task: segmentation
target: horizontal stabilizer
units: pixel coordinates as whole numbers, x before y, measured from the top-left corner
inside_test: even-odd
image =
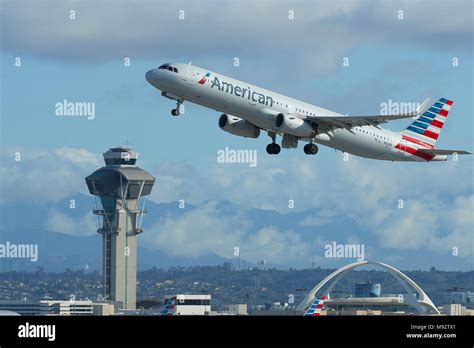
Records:
[[[429,155],[435,156],[436,155],[450,155],[459,154],[457,155],[466,154],[470,154],[472,153],[462,150],[450,150],[430,149],[423,149],[421,148],[417,150],[419,151]]]

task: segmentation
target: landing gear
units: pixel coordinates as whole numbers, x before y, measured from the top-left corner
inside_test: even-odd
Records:
[[[268,154],[272,154],[276,155],[280,153],[281,148],[280,145],[279,145],[275,143],[271,143],[267,145],[266,150]]]
[[[272,143],[268,144],[266,148],[267,153],[276,155],[280,153],[281,149],[280,145],[276,144],[275,139],[276,141],[276,133],[274,132],[268,132],[268,134],[272,139]]]
[[[314,143],[309,143],[304,146],[304,153],[308,155],[315,155],[318,151],[318,149],[317,145],[313,144]]]
[[[176,108],[171,110],[171,114],[174,116],[178,116],[182,113],[184,113],[184,106],[182,104],[184,100],[179,100],[178,99]]]

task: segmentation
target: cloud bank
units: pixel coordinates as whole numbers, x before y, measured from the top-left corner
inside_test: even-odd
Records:
[[[302,76],[309,74],[326,74],[342,64],[342,60],[356,47],[375,42],[388,45],[414,45],[442,52],[448,45],[471,55],[472,39],[472,1],[455,1],[447,3],[443,1],[307,1],[252,2],[248,1],[172,1],[98,1],[91,2],[71,1],[3,1],[0,16],[2,24],[2,50],[15,55],[78,62],[122,61],[125,56],[137,59],[180,58],[186,60],[203,60],[208,54],[208,47],[214,45],[211,53],[229,61],[238,56],[242,60],[260,58],[255,67],[260,70],[265,64],[265,57],[275,58],[275,51],[291,52],[295,54],[285,54],[283,60]],[[73,10],[75,19],[70,19]]]

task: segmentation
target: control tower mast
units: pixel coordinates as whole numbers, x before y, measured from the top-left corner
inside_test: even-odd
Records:
[[[150,194],[156,179],[146,171],[135,166],[138,154],[127,147],[113,147],[103,154],[106,165],[85,178],[90,194],[100,197],[102,207],[93,209],[93,213],[102,217],[101,227],[96,231],[103,235],[103,270],[105,298],[115,303],[116,308],[123,309],[136,309],[137,250],[136,237],[141,231],[141,220],[146,211],[141,207],[141,198]]]

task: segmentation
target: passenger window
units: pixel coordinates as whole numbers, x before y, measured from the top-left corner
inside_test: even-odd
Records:
[[[166,70],[173,71],[172,67],[171,68],[170,66],[166,68],[168,69]]]
[[[178,73],[178,69],[177,68],[173,68],[173,71],[176,73]]]

